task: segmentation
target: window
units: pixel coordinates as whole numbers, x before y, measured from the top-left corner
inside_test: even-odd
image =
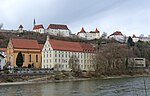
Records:
[[[55,59],[56,64],[57,63],[57,59]]]
[[[38,55],[36,55],[36,62],[38,62]]]
[[[23,54],[23,62],[25,62],[25,54]]]
[[[29,62],[31,62],[32,58],[30,54],[29,57]]]
[[[57,54],[55,52],[55,57],[57,57]]]

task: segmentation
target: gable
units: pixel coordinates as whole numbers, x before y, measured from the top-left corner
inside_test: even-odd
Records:
[[[46,41],[42,50],[43,51],[49,50],[53,50],[53,49],[50,43],[48,42],[50,41]]]

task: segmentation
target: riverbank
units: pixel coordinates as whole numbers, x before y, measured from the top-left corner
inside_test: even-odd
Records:
[[[111,76],[107,77],[109,76],[106,77],[106,76],[98,78],[92,78],[94,77],[90,78],[74,78],[62,80],[51,80],[47,79],[50,77],[45,76],[47,77],[42,77],[34,79],[26,80],[26,81],[12,82],[4,82],[0,83],[0,86],[9,85],[7,86],[12,85],[22,85],[33,84],[48,83],[53,83],[66,82],[70,82],[81,81],[96,80],[100,80],[98,79],[102,80],[103,78],[103,80],[108,79],[113,79],[126,78],[130,78],[143,77],[150,76],[150,75],[144,74],[140,75],[132,75],[134,76],[128,75],[115,76]]]

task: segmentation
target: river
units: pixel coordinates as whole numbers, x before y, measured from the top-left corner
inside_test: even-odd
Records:
[[[16,85],[6,85],[0,86],[0,96],[146,96],[146,92],[147,94],[147,96],[150,96],[150,77],[131,77],[129,78],[118,78],[99,80],[80,81],[69,82],[51,83],[28,84]]]

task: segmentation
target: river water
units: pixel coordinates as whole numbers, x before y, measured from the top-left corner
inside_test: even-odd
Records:
[[[128,78],[118,78],[101,80],[97,80],[81,81],[70,82],[52,83],[35,84],[19,85],[6,85],[0,86],[0,96],[150,96],[150,77],[132,77]]]

